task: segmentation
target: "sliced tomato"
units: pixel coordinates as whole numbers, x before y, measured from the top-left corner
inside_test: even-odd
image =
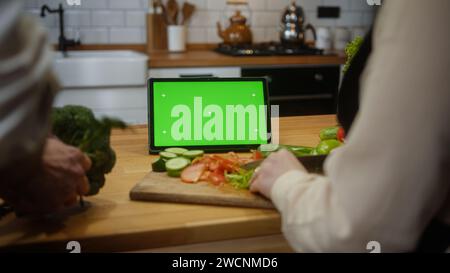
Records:
[[[216,160],[215,161],[211,161],[208,166],[208,168],[210,171],[214,171],[220,167],[220,162]]]
[[[231,160],[218,155],[213,155],[212,157],[213,159],[222,163],[234,164],[233,163],[233,161]]]
[[[338,129],[337,136],[338,141],[343,142],[344,142],[345,136],[345,132],[343,128],[341,127]]]
[[[229,158],[229,160],[233,162],[233,163],[238,165],[242,163],[243,159],[244,160],[246,159],[244,158],[239,157],[239,155],[233,152],[229,152],[228,154]]]
[[[205,170],[202,174],[199,180],[200,181],[206,181],[207,183],[210,174],[211,172],[209,170]]]
[[[208,177],[208,182],[209,182],[215,185],[219,185],[225,182],[225,177],[223,172],[215,171],[216,172],[211,172]]]
[[[194,160],[192,165],[187,168],[182,172],[181,177],[182,181],[189,183],[194,183],[200,181],[206,181],[211,183],[215,185],[219,185],[226,182],[225,173],[230,173],[238,171],[240,169],[240,165],[244,159],[239,158],[237,154],[233,153],[229,153],[227,157],[216,155],[206,155],[200,158]],[[246,161],[252,160],[251,158],[247,158]]]
[[[239,167],[239,163],[223,157],[216,155],[214,155],[213,158],[218,164],[220,166],[217,168],[213,168],[215,169],[209,168],[212,170],[220,169],[224,171],[229,171],[229,172],[237,170]]]
[[[181,174],[181,179],[183,182],[190,183],[194,183],[199,181],[202,175],[206,169],[206,165],[202,163],[198,163],[193,165],[192,165],[183,170]]]
[[[257,160],[264,159],[264,158],[263,154],[259,151],[257,150],[253,150],[252,153],[252,158],[253,160]]]

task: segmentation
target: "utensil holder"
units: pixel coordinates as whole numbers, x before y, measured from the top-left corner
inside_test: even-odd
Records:
[[[181,52],[186,51],[186,29],[185,25],[169,25],[167,29],[168,45],[168,50],[171,52]]]

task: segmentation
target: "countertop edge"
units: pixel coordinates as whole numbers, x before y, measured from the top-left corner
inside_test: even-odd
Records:
[[[194,230],[191,225],[166,229],[146,230],[124,232],[105,236],[93,236],[81,238],[64,238],[48,241],[33,242],[31,243],[24,242],[19,244],[0,246],[0,253],[5,252],[20,252],[24,251],[29,252],[37,251],[42,252],[66,252],[66,244],[70,241],[76,241],[80,243],[82,252],[118,252],[137,251],[146,249],[194,244],[210,242],[273,235],[281,233],[281,219],[279,213],[274,213],[270,215],[257,216],[252,219],[228,219],[219,223],[214,222],[196,226]],[[266,228],[255,229],[255,226]],[[167,238],[171,238],[168,242]]]

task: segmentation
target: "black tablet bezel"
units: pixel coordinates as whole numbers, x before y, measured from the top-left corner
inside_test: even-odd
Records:
[[[154,130],[153,126],[154,122],[154,115],[152,106],[153,104],[153,83],[158,82],[203,82],[208,81],[212,82],[241,81],[259,81],[263,83],[264,101],[265,105],[267,105],[266,121],[266,125],[268,136],[268,143],[270,143],[271,131],[271,115],[268,91],[268,87],[266,78],[258,77],[244,77],[240,78],[149,78],[147,85],[148,123],[148,136],[149,154],[155,154],[169,147],[155,147],[154,142]],[[207,145],[199,146],[179,146],[188,149],[199,149],[204,150],[207,152],[226,152],[230,151],[243,152],[257,148],[260,144],[243,144],[241,145],[217,145],[211,146]]]

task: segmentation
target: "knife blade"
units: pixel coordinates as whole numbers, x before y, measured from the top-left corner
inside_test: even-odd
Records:
[[[307,156],[297,157],[298,161],[302,163],[305,168],[310,172],[319,173],[323,173],[323,164],[327,156],[325,155],[317,155],[313,156]],[[260,166],[264,159],[259,159],[261,160],[257,160],[241,165],[241,169],[242,168],[246,170],[250,170],[255,169]]]
[[[250,170],[255,169],[264,161],[263,159],[259,159],[259,160],[252,161],[248,163],[241,165],[241,169],[242,168],[246,170]]]

